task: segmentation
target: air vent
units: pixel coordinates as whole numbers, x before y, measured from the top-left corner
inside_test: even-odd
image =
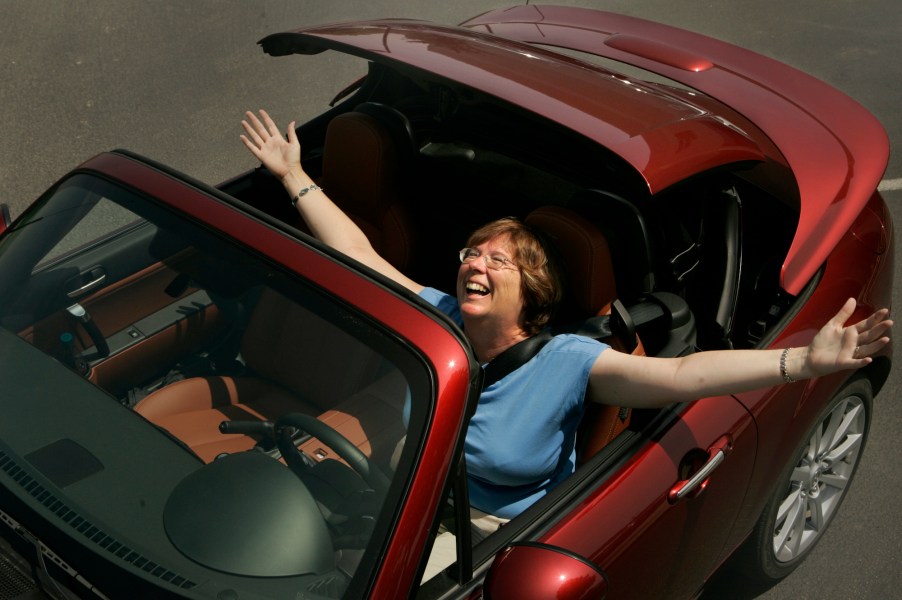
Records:
[[[6,556],[0,554],[0,600],[12,600],[24,597],[24,595],[37,589],[32,580],[22,571]]]
[[[0,469],[6,474],[34,499],[55,515],[72,529],[98,548],[165,582],[182,589],[190,589],[196,586],[196,583],[171,571],[149,559],[107,534],[75,511],[35,479],[8,454],[0,450]]]

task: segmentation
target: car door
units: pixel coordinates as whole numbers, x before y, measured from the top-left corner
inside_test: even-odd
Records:
[[[757,451],[756,422],[732,395],[705,399],[659,411],[634,413],[634,424],[578,469],[576,473],[543,499],[470,550],[466,544],[470,537],[458,525],[465,517],[442,521],[457,536],[456,545],[439,533],[429,563],[439,551],[448,567],[436,576],[428,572],[417,598],[486,598],[501,600],[535,596],[535,589],[564,598],[594,597],[600,593],[607,599],[692,598],[730,550],[724,546],[744,501]],[[455,487],[455,498],[466,493],[466,485]]]
[[[558,525],[541,538],[542,542],[566,549],[588,559],[603,570],[608,580],[608,598],[691,598],[713,569],[719,565],[724,553],[724,545],[744,498],[756,455],[756,427],[750,415],[734,397],[725,396],[704,399],[660,416],[641,436],[635,451],[613,474],[607,475],[602,466],[597,487],[560,521]]]

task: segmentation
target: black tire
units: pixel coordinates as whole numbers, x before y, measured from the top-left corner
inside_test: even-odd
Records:
[[[784,470],[775,491],[740,554],[737,566],[753,582],[764,585],[771,585],[791,573],[811,552],[835,516],[851,485],[867,440],[873,407],[873,393],[869,380],[860,378],[847,383],[834,397],[822,413],[795,453],[796,459]]]

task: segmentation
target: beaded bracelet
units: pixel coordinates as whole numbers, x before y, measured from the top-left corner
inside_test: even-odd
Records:
[[[789,374],[786,368],[786,362],[787,356],[789,352],[793,348],[787,348],[783,350],[780,359],[780,372],[783,379],[785,383],[793,383],[796,381]]]
[[[292,198],[291,203],[292,207],[296,208],[297,203],[300,199],[304,195],[311,191],[320,190],[323,189],[315,184],[310,184],[312,185],[303,188]]]

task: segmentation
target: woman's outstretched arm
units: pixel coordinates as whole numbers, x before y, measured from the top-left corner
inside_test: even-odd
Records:
[[[293,121],[288,125],[287,136],[283,136],[275,123],[265,110],[259,110],[259,118],[249,110],[242,125],[246,133],[240,136],[245,146],[270,172],[280,179],[290,198],[314,236],[329,246],[349,256],[418,294],[424,287],[413,281],[380,256],[375,250],[364,233],[327,195],[302,168],[300,160],[301,149]]]
[[[862,321],[846,326],[846,322],[853,314],[856,304],[854,299],[849,299],[842,308],[818,333],[809,345],[803,348],[755,350],[727,350],[702,352],[678,358],[658,358],[629,355],[612,350],[605,350],[595,362],[590,375],[589,398],[600,403],[641,408],[661,407],[674,402],[690,401],[706,397],[738,393],[768,387],[792,380],[800,380],[863,367],[871,362],[871,356],[891,341],[888,335],[892,326],[887,309],[881,309]]]

